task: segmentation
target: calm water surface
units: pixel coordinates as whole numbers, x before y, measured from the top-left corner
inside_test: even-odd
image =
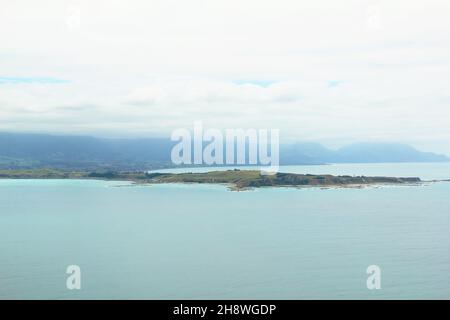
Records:
[[[130,186],[126,183],[115,182],[68,180],[0,180],[0,298],[55,299],[143,298],[156,299],[263,299],[348,298],[365,299],[450,298],[450,183],[444,182],[415,187],[391,187],[356,189],[320,189],[266,188],[243,192],[231,192],[222,186],[208,185],[172,185]],[[450,163],[432,164],[365,164],[282,167],[284,172],[404,176],[418,176],[424,179],[450,179]],[[82,272],[82,290],[66,290],[66,267],[73,264],[80,265]],[[380,266],[382,273],[382,290],[366,289],[366,267],[374,264]]]

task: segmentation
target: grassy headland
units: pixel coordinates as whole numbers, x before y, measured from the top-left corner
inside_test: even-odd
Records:
[[[130,181],[141,184],[180,183],[224,184],[229,185],[232,190],[244,190],[249,188],[270,187],[279,187],[283,186],[290,187],[341,187],[362,186],[382,184],[400,185],[403,184],[417,184],[422,182],[420,178],[414,177],[401,178],[391,177],[342,176],[284,173],[278,173],[271,175],[263,175],[260,171],[254,170],[238,170],[216,171],[201,173],[160,173],[130,172],[115,172],[111,171],[103,172],[68,172],[49,169],[39,169],[35,170],[0,170],[0,178],[9,179],[94,179],[124,181]]]

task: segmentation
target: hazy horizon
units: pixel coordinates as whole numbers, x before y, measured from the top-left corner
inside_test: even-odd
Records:
[[[338,144],[329,144],[318,141],[308,140],[301,140],[292,138],[285,140],[280,140],[280,145],[289,145],[307,143],[318,144],[332,151],[338,151],[339,149],[353,145],[364,144],[374,144],[397,145],[406,145],[422,152],[431,152],[440,155],[444,155],[450,158],[450,152],[447,153],[439,150],[432,150],[418,147],[416,145],[409,143],[395,141],[361,140],[354,140],[353,142]],[[0,134],[12,134],[35,135],[44,135],[60,137],[68,136],[69,137],[89,137],[101,139],[121,139],[128,140],[151,139],[170,139],[170,135],[161,134],[149,135],[139,135],[135,136],[125,135],[117,136],[119,135],[97,135],[93,134],[69,133],[36,132],[22,131],[0,131]]]

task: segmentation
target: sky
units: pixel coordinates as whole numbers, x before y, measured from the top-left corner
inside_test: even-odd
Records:
[[[200,120],[205,128],[234,128],[279,129],[282,142],[315,141],[335,148],[352,142],[398,142],[410,144],[422,150],[450,154],[450,2],[443,0],[342,0],[126,0],[68,0],[14,1],[0,0],[0,131],[90,135],[106,137],[134,137],[169,136],[174,129],[191,127]]]

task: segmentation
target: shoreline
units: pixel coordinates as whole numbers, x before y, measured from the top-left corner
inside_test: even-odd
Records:
[[[67,181],[71,180],[78,181],[92,181],[118,183],[128,183],[126,184],[110,186],[117,188],[128,187],[132,187],[162,185],[215,185],[224,187],[227,191],[236,192],[253,191],[259,189],[279,188],[292,189],[315,189],[326,190],[349,189],[366,189],[373,188],[396,187],[412,187],[427,186],[431,184],[442,182],[450,182],[450,180],[441,180],[421,181],[417,183],[383,183],[363,184],[333,185],[278,185],[254,187],[237,187],[233,184],[229,183],[207,183],[185,182],[146,182],[130,180],[115,180],[92,178],[12,178],[0,177],[0,181],[5,180],[46,180]]]
[[[338,189],[346,188],[353,189],[361,189],[369,187],[400,186],[422,186],[428,183],[441,182],[450,180],[422,180],[417,177],[356,176],[344,175],[325,175],[282,173],[278,172],[271,175],[261,175],[261,171],[253,170],[237,170],[213,171],[197,173],[187,172],[183,173],[133,172],[89,172],[85,171],[71,172],[66,172],[50,169],[40,169],[38,170],[0,170],[0,179],[23,180],[92,180],[122,183],[130,183],[123,186],[136,186],[177,183],[182,184],[210,184],[221,185],[232,191],[246,191],[261,188],[273,187],[282,188],[294,188],[301,189],[305,188]]]

